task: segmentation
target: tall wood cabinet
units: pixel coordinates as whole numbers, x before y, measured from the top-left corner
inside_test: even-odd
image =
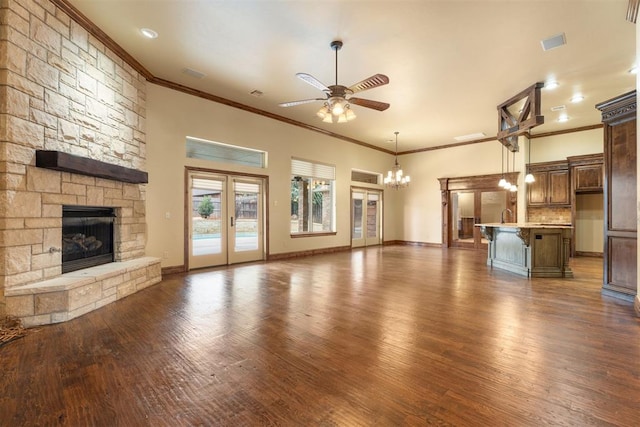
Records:
[[[634,91],[596,105],[601,112],[604,125],[604,196],[605,209],[604,218],[605,223],[604,248],[604,274],[603,293],[629,300],[633,300],[637,292],[637,220],[636,187],[637,183],[636,162],[636,92]]]

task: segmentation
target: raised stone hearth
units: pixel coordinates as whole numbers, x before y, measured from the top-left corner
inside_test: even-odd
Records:
[[[25,327],[57,323],[72,319],[139,291],[160,281],[161,277],[160,261],[156,258],[145,257],[134,260],[112,263],[67,273],[53,279],[11,288],[5,292],[7,311],[22,320]]]

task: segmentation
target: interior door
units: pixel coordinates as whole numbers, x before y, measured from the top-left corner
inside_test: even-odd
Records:
[[[188,264],[191,269],[253,261],[264,259],[264,209],[263,180],[254,178],[195,172],[189,173],[188,216]]]
[[[351,206],[351,213],[352,217],[351,221],[352,247],[361,247],[381,244],[382,239],[381,234],[382,226],[381,222],[382,202],[381,192],[376,190],[356,189],[352,189]]]

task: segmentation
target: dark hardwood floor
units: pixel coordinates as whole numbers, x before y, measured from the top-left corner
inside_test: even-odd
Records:
[[[602,259],[572,258],[573,279],[528,279],[485,267],[485,251],[389,246],[318,256],[213,269],[166,277],[160,284],[70,322],[33,330],[25,337],[0,347],[0,426],[242,426],[265,425],[304,426],[502,425],[508,426],[575,425],[640,426],[640,320],[634,314],[632,304],[601,295]]]

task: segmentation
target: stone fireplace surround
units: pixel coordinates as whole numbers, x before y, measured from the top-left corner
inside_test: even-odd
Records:
[[[0,315],[18,316],[27,327],[69,320],[144,288],[160,280],[160,260],[146,257],[145,185],[139,181],[122,179],[122,174],[89,176],[78,170],[37,168],[37,151],[44,150],[83,157],[85,164],[98,160],[108,169],[120,167],[139,172],[146,168],[146,74],[127,63],[131,58],[108,38],[99,39],[93,34],[103,34],[64,0],[0,0],[0,167]],[[114,257],[116,262],[63,274],[61,268],[61,252],[54,251],[61,246],[62,205],[114,207],[117,213]]]
[[[67,321],[134,293],[156,283],[161,280],[160,259],[144,256],[145,226],[144,192],[138,183],[127,183],[118,181],[118,172],[127,175],[127,168],[117,168],[111,179],[92,177],[85,174],[94,173],[105,177],[110,175],[99,172],[113,166],[97,161],[61,153],[67,159],[83,163],[88,160],[93,167],[89,170],[78,169],[81,173],[71,173],[77,169],[66,167],[66,172],[59,171],[57,165],[49,170],[38,167],[30,168],[29,172],[34,182],[31,187],[36,196],[49,207],[40,215],[47,215],[43,232],[48,238],[43,243],[40,263],[31,262],[32,270],[28,273],[54,276],[45,280],[29,281],[23,285],[18,282],[28,279],[29,275],[20,274],[7,277],[16,281],[16,286],[6,286],[5,291],[6,313],[19,318],[28,327]],[[114,223],[114,254],[115,262],[61,274],[62,206],[66,204],[109,207],[115,208],[116,216]],[[40,266],[43,270],[34,270],[33,266]],[[23,242],[16,242],[21,248]],[[24,255],[17,252],[16,257]],[[142,181],[146,181],[145,173]]]

